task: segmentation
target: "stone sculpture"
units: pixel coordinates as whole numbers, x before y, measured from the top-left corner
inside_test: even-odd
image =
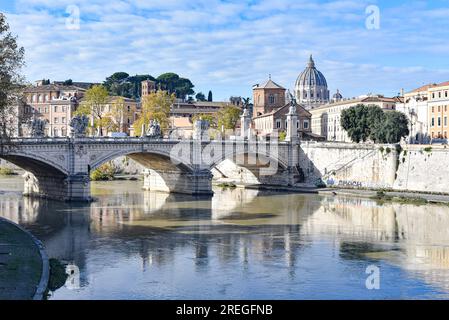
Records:
[[[72,128],[72,133],[74,137],[80,137],[84,136],[89,123],[89,118],[85,115],[78,115],[73,117],[70,123],[70,127]]]

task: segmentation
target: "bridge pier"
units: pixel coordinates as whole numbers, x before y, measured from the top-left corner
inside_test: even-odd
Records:
[[[150,169],[146,169],[144,172],[144,182],[143,189],[146,190],[178,193],[196,195],[209,195],[213,194],[212,189],[212,175],[210,171],[191,172],[173,171],[157,171]]]
[[[44,198],[63,201],[91,201],[90,190],[90,181],[87,175],[57,176],[48,175],[42,174],[34,175],[28,172],[24,174],[24,190],[23,194],[26,196]]]

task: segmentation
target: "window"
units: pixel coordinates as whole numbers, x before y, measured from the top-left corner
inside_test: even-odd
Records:
[[[299,119],[296,123],[296,127],[298,130],[300,126],[299,123],[300,125],[299,121]]]
[[[62,117],[61,120],[64,125],[66,122],[66,118],[64,117]]]
[[[58,110],[57,106],[54,106],[54,112],[58,112]]]
[[[441,126],[441,117],[438,117],[438,126]]]
[[[435,124],[435,120],[433,117],[431,121],[431,126],[433,127]]]
[[[448,91],[445,91],[445,96],[447,99],[448,95]]]
[[[309,127],[309,121],[308,120],[304,120],[303,123],[303,127],[304,129],[308,129]]]
[[[435,97],[435,93],[432,93],[432,99],[436,98]]]
[[[441,98],[441,92],[437,93],[439,94],[439,98]]]
[[[432,113],[434,113],[434,107],[432,105]]]
[[[66,106],[62,106],[62,112],[66,112]]]
[[[45,113],[48,113],[48,107],[45,107]]]
[[[273,94],[270,94],[269,97],[269,104],[274,104],[275,102],[275,98]]]
[[[54,132],[54,136],[57,137],[58,135],[58,130],[56,127],[53,132]]]
[[[447,116],[445,116],[444,119],[444,126],[447,126]]]
[[[281,122],[278,118],[276,121],[276,127],[278,130],[281,126]]]
[[[440,112],[440,106],[438,106],[438,112]]]
[[[41,103],[43,98],[42,95],[38,95],[38,102]]]
[[[54,123],[57,124],[58,123],[58,119],[56,116],[54,119]]]

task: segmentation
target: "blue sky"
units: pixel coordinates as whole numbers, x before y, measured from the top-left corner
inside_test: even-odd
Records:
[[[52,80],[103,81],[105,77],[117,71],[125,71],[131,74],[146,73],[156,76],[164,72],[175,72],[192,80],[196,91],[207,93],[211,88],[215,100],[226,100],[232,95],[251,96],[251,86],[267,79],[270,73],[275,81],[287,88],[292,88],[299,73],[304,69],[309,55],[313,54],[318,68],[326,77],[332,94],[338,87],[346,98],[368,93],[397,94],[402,87],[407,91],[426,83],[449,81],[449,41],[449,0],[431,1],[330,0],[324,1],[300,0],[250,0],[246,1],[188,0],[0,0],[0,11],[6,13],[13,32],[19,36],[19,41],[26,49],[26,66],[23,71],[29,82],[46,77]],[[376,5],[380,11],[380,29],[368,29],[366,7]],[[80,17],[79,28],[67,28],[66,21],[69,15],[66,11],[74,6],[79,9]]]

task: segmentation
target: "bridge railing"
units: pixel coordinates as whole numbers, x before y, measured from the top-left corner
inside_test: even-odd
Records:
[[[84,143],[107,142],[134,143],[138,142],[145,143],[176,143],[181,142],[194,141],[194,138],[181,138],[177,139],[169,138],[160,138],[138,137],[82,137],[78,138],[68,137],[46,137],[42,138],[24,137],[17,137],[9,139],[10,143],[14,144],[18,143],[29,144],[54,143]],[[273,141],[262,139],[253,139],[249,140],[238,137],[236,139],[216,140],[212,139],[208,140],[204,140],[201,142],[220,143],[225,141],[239,143],[245,142],[246,143],[259,143],[264,142],[269,143],[273,143]],[[286,145],[290,142],[280,141],[276,141],[277,144],[282,145]]]

